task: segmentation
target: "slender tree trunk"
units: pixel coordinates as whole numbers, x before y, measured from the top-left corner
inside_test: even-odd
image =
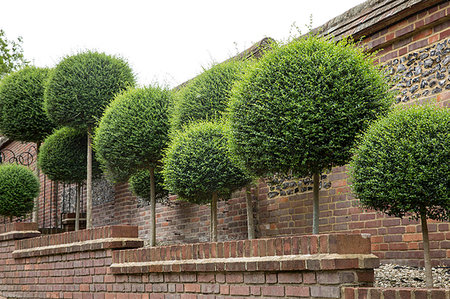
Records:
[[[319,206],[319,191],[320,177],[319,173],[314,173],[313,176],[313,185],[314,183],[313,190],[313,234],[318,234],[319,232],[319,213],[320,215]]]
[[[150,216],[151,220],[150,225],[150,246],[153,246],[152,247],[156,245],[156,197],[155,182],[154,169],[152,166],[150,169],[149,167],[150,177]]]
[[[77,183],[77,194],[75,206],[75,231],[78,231],[80,227],[80,206],[81,188],[81,184],[79,183]]]
[[[426,279],[426,287],[428,288],[432,288],[433,286],[433,282],[432,271],[430,253],[429,238],[427,222],[426,211],[422,211],[420,217],[421,215],[421,223],[423,240],[424,250],[425,273]]]
[[[54,227],[57,227],[58,225],[58,204],[57,206],[58,197],[59,185],[58,181],[55,181],[53,187],[53,207],[54,211],[52,211],[54,216],[53,222]],[[50,224],[52,221],[52,217],[50,217]]]
[[[38,194],[38,195],[34,200],[34,205],[32,215],[32,222],[37,223],[38,223],[39,219],[39,200],[40,194]],[[40,168],[38,164],[38,159],[41,142],[37,142],[36,145],[36,157],[35,172],[38,179],[40,183]]]
[[[210,241],[213,242],[217,242],[217,204],[218,196],[217,192],[212,193],[211,210],[210,229]]]
[[[252,187],[248,186],[245,188],[246,200],[247,218],[248,238],[249,239],[255,239],[255,229],[254,224],[253,205],[251,188]]]
[[[88,229],[92,228],[92,135],[91,137],[92,129],[88,127],[88,131],[87,133],[88,137],[87,141],[88,145],[87,150],[87,174],[86,187],[87,191],[86,204],[86,228]]]

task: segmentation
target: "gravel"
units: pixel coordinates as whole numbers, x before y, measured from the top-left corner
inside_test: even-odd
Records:
[[[382,264],[380,267],[375,269],[375,286],[384,288],[395,287],[404,287],[425,288],[425,274],[423,268],[412,267],[393,264]],[[435,267],[437,268],[432,268],[433,274],[434,287],[439,288],[445,288],[450,289],[450,267]]]

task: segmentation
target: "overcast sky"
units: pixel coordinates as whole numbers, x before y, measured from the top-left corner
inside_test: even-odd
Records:
[[[142,86],[156,81],[173,87],[195,76],[214,62],[220,62],[247,48],[264,37],[271,37],[278,40],[288,38],[293,22],[305,32],[311,14],[313,19],[313,28],[320,25],[364,1],[360,0],[271,0],[158,0],[118,0],[0,0],[1,8],[0,26],[6,33],[9,40],[22,36],[25,57],[37,66],[54,67],[63,56],[76,53],[84,49],[93,49],[126,58],[137,75],[138,81]]]

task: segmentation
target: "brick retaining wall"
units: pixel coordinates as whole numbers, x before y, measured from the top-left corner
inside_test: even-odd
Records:
[[[28,238],[31,230],[36,235],[35,224],[18,224],[14,225],[0,225],[0,236],[9,233],[10,237],[0,240],[0,295],[9,298],[173,298],[266,297],[341,298],[341,286],[371,286],[374,278],[373,270],[378,264],[378,258],[370,253],[370,238],[365,235],[315,235],[246,241],[233,241],[179,245],[134,249],[125,249],[142,246],[142,241],[137,239],[138,227],[126,226],[111,226],[67,233]]]

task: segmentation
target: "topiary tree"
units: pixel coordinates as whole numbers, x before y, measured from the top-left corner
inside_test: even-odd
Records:
[[[151,190],[150,199],[150,211],[152,221],[150,227],[151,232],[150,245],[154,246],[156,242],[156,218],[155,211],[156,203],[155,168],[161,167],[162,152],[168,141],[169,122],[168,117],[168,108],[172,95],[168,90],[157,86],[137,89],[131,89],[117,96],[113,102],[109,105],[104,114],[95,133],[94,144],[98,158],[105,172],[117,180],[126,180],[140,169],[145,169],[149,172],[150,178],[148,182]]]
[[[0,215],[8,217],[12,220],[12,217],[18,217],[23,216],[32,211],[34,206],[33,199],[37,197],[39,193],[39,181],[32,171],[24,166],[13,164],[2,164],[0,167]]]
[[[209,120],[220,119],[223,115],[227,108],[233,85],[243,74],[246,68],[251,62],[239,60],[229,60],[229,61],[219,64],[213,66],[195,78],[177,93],[177,97],[171,118],[171,130],[174,132],[187,126],[190,122],[202,120]],[[250,191],[250,187],[246,187],[246,192],[248,239],[255,239],[255,231],[253,219],[253,212],[252,197]]]
[[[37,153],[41,143],[51,132],[55,125],[46,115],[44,109],[44,96],[45,82],[47,81],[50,70],[46,68],[40,68],[29,66],[3,77],[0,87],[0,132],[5,136],[14,140],[36,143]],[[38,222],[38,197],[35,197],[35,207],[32,217],[33,222]],[[36,173],[39,178],[39,166],[36,164]]]
[[[71,184],[73,183],[77,184],[77,195],[75,209],[76,213],[75,230],[79,230],[79,212],[80,206],[81,184],[86,178],[87,173],[86,169],[87,155],[87,134],[85,130],[68,127],[63,127],[46,138],[40,149],[39,158],[39,164],[43,172],[52,180],[56,182],[63,182]],[[101,173],[98,161],[93,158],[93,177],[100,177]]]
[[[233,152],[243,159],[246,167],[259,176],[277,173],[305,176],[312,175],[314,183],[313,226],[313,233],[319,233],[319,187],[320,173],[334,166],[345,165],[349,160],[356,135],[367,126],[370,121],[387,112],[393,100],[383,74],[372,62],[371,56],[348,40],[344,40],[336,43],[329,39],[316,36],[309,36],[282,46],[273,45],[273,50],[260,59],[248,72],[242,81],[236,83],[230,105],[231,145]]]
[[[135,84],[135,77],[127,62],[120,58],[96,52],[89,51],[66,57],[56,66],[49,79],[45,92],[45,109],[50,118],[56,123],[62,126],[83,127],[88,131],[87,152],[87,198],[86,202],[87,228],[92,227],[92,218],[91,214],[92,204],[92,161],[91,140],[92,130],[108,104],[116,94]]]
[[[226,137],[226,126],[220,123],[202,122],[191,124],[186,130],[177,134],[171,142],[168,148],[163,161],[163,172],[165,184],[170,191],[178,195],[180,199],[184,199],[190,202],[200,204],[211,202],[211,241],[217,241],[217,200],[219,196],[226,198],[230,196],[233,191],[243,187],[250,183],[251,179],[231,158]]]
[[[353,191],[364,207],[372,208],[397,217],[408,217],[421,220],[422,229],[427,287],[432,288],[432,278],[427,219],[450,220],[450,154],[450,113],[448,109],[431,106],[418,106],[407,109],[397,109],[384,118],[377,121],[368,129],[359,141],[350,165]]]
[[[179,91],[178,100],[175,102],[174,111],[171,116],[171,126],[173,130],[180,130],[183,126],[187,126],[191,122],[201,120],[212,120],[220,118],[226,110],[231,93],[232,85],[239,79],[248,63],[243,61],[231,60],[224,63],[218,64],[205,71],[195,78]]]
[[[86,179],[87,143],[87,135],[85,130],[69,127],[63,127],[46,138],[40,149],[39,160],[39,164],[42,170],[50,180],[68,183],[81,183]],[[100,177],[101,171],[98,162],[94,158],[93,163],[93,177]]]

